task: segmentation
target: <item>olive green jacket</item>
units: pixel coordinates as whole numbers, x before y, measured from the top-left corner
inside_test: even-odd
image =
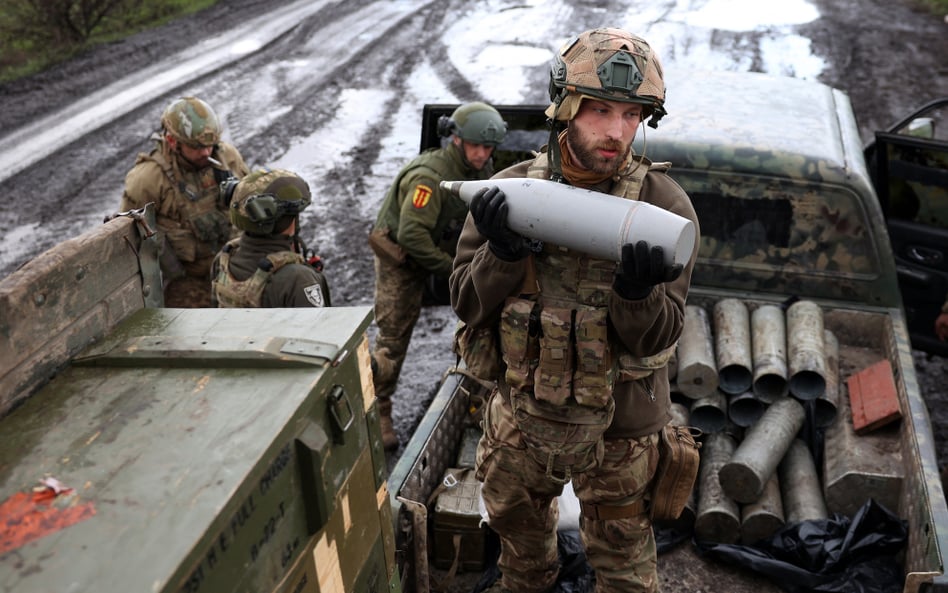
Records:
[[[446,277],[451,271],[457,237],[468,210],[467,205],[459,198],[440,188],[439,182],[443,180],[479,180],[488,178],[494,173],[491,161],[479,172],[465,164],[460,150],[453,143],[438,149],[429,149],[416,157],[402,168],[386,194],[376,221],[375,228],[388,228],[390,237],[404,249],[412,261],[433,274]]]

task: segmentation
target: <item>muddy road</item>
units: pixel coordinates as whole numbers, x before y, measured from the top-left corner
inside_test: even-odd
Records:
[[[117,208],[124,177],[138,152],[146,150],[163,107],[179,95],[195,94],[209,101],[226,122],[225,137],[236,144],[250,164],[291,168],[310,182],[317,200],[303,215],[304,239],[324,257],[335,305],[371,304],[373,283],[372,262],[365,239],[390,179],[418,149],[421,108],[427,102],[447,103],[478,100],[496,103],[545,102],[550,53],[571,35],[598,25],[620,26],[642,35],[660,49],[666,70],[689,68],[761,71],[818,80],[849,92],[864,141],[915,108],[948,92],[948,27],[941,18],[914,9],[910,0],[797,0],[780,4],[789,11],[782,20],[741,23],[744,2],[659,0],[651,2],[568,0],[522,3],[511,0],[384,1],[344,0],[309,2],[309,14],[266,45],[193,80],[185,76],[168,83],[166,91],[146,99],[6,179],[0,209],[0,276],[5,276],[33,256],[61,240],[80,234]],[[0,86],[0,143],[10,149],[10,133],[61,112],[77,99],[158,64],[160,72],[204,50],[203,41],[280,8],[296,6],[288,1],[232,0],[173,23],[100,48],[36,76]],[[448,346],[455,319],[448,307],[428,308],[417,327],[395,404],[396,427],[405,440],[415,427],[444,369],[454,361]],[[945,360],[916,353],[923,387],[928,394],[941,458],[948,461],[948,399]]]

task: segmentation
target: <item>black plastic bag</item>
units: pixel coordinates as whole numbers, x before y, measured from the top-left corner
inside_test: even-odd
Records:
[[[783,528],[773,535],[750,546],[695,541],[695,545],[701,553],[737,565],[743,566],[766,576],[783,589],[791,593],[815,592],[836,593],[879,593],[902,592],[905,573],[894,557],[907,545],[907,523],[873,500],[869,500],[852,519],[839,514],[825,520],[803,521]]]

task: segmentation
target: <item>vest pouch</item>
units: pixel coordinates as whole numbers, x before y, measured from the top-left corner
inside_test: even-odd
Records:
[[[179,261],[184,262],[194,262],[197,258],[198,246],[198,242],[193,233],[189,229],[170,228],[165,230],[165,235],[174,253]]]
[[[598,409],[574,405],[553,405],[537,400],[530,394],[511,389],[510,399],[516,423],[524,442],[528,445],[527,450],[537,463],[546,468],[546,475],[552,481],[565,484],[571,480],[573,474],[587,471],[595,467],[602,461],[604,453],[603,435],[612,421],[615,407],[612,399],[606,407]]]
[[[374,254],[387,263],[399,266],[403,265],[407,258],[407,254],[403,248],[392,240],[388,228],[375,228],[370,233],[368,237],[368,243]]]
[[[556,405],[563,405],[572,393],[572,382],[574,355],[571,341],[572,319],[572,311],[569,309],[546,307],[540,312],[539,362],[534,375],[535,379],[534,392],[536,398]]]
[[[200,242],[207,243],[214,243],[222,245],[230,239],[231,225],[227,216],[222,212],[216,209],[197,214],[191,217],[189,221],[194,234]]]
[[[660,432],[658,445],[659,459],[651,493],[650,514],[652,520],[677,520],[690,498],[699,470],[700,456],[699,451],[701,444],[696,441],[690,428],[668,424]]]
[[[595,408],[603,407],[611,399],[615,380],[615,372],[613,368],[611,350],[608,340],[608,330],[607,311],[603,309],[579,309],[576,314],[576,346],[577,358],[575,376],[574,395],[578,404]]]
[[[500,327],[500,340],[503,359],[507,366],[505,377],[507,384],[516,389],[530,389],[533,385],[533,370],[537,364],[538,338],[539,324],[535,314],[537,303],[533,301],[509,296],[501,314]]]
[[[453,350],[463,360],[468,371],[480,380],[491,382],[499,380],[503,371],[503,362],[499,351],[496,326],[490,325],[476,329],[460,320],[456,328],[453,343]]]

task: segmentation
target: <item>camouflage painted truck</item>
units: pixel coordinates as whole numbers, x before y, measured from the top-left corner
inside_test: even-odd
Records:
[[[886,227],[886,218],[870,176],[851,105],[846,94],[818,83],[761,75],[717,72],[710,76],[698,72],[668,83],[668,116],[656,130],[642,128],[635,149],[654,160],[674,163],[669,173],[684,187],[694,203],[701,226],[700,249],[677,356],[676,409],[685,411],[678,420],[703,429],[701,469],[692,498],[678,522],[660,527],[695,537],[659,555],[659,574],[663,592],[719,591],[733,593],[787,590],[762,574],[699,554],[695,543],[699,538],[715,544],[745,544],[802,520],[841,516],[849,519],[874,500],[908,530],[900,546],[884,554],[895,558],[896,586],[825,590],[948,591],[944,561],[948,543],[948,513],[938,472],[929,415],[918,386],[899,282],[899,271]],[[481,521],[477,482],[470,477],[478,434],[477,407],[486,389],[466,374],[461,361],[447,376],[388,480],[395,517],[397,558],[403,591],[468,590],[485,583],[494,549],[490,532]],[[728,329],[714,320],[718,304],[737,302],[748,314],[778,310],[783,332],[789,332],[791,303],[807,304],[820,332],[813,359],[786,373],[804,381],[790,393],[786,384],[774,394],[766,381],[758,385],[753,362],[734,378],[735,360],[719,361],[718,337]],[[520,160],[548,139],[542,105],[498,106],[512,131],[494,156],[501,166]],[[729,476],[725,466],[739,462],[734,447],[747,441],[759,457],[778,451],[776,459],[743,464],[759,471],[763,492]],[[435,122],[455,105],[427,105],[423,121],[421,149],[437,144]],[[810,471],[784,473],[798,441],[805,444]],[[892,132],[887,140],[943,152],[946,144],[930,137],[928,145]],[[872,426],[862,426],[875,412],[867,402],[877,395],[888,404],[887,416]],[[785,359],[803,348],[804,335],[781,335]],[[776,418],[784,423],[760,428],[770,410],[795,410]],[[735,395],[758,399],[750,420]],[[755,507],[764,506],[771,523],[750,523]],[[768,437],[791,437],[786,443],[750,439],[754,430]],[[692,354],[695,328],[707,347]],[[774,499],[770,477],[785,478]],[[714,442],[731,441],[731,450]]]
[[[22,593],[85,592],[249,593],[398,592],[392,517],[365,333],[372,316],[368,306],[315,309],[162,309],[154,213],[150,207],[116,218],[35,258],[0,283],[0,591]]]

